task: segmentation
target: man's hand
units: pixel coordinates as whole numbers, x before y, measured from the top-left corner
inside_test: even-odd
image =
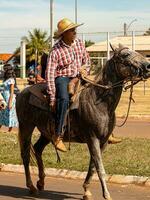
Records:
[[[87,76],[88,74],[85,66],[83,66],[80,68],[80,72],[81,76]]]
[[[49,103],[51,111],[54,113],[55,113],[56,107],[56,103],[54,102],[50,102],[50,105]]]

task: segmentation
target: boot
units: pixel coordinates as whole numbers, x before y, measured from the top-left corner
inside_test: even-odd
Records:
[[[114,137],[114,135],[112,133],[109,137],[108,142],[110,144],[114,144],[119,143],[123,140],[120,138]]]
[[[57,150],[64,152],[68,151],[67,150],[63,142],[61,137],[56,135],[53,135],[52,138],[53,143]]]

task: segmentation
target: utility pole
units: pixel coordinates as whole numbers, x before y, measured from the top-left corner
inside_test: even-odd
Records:
[[[124,23],[124,36],[127,36],[127,25],[128,24]]]
[[[20,47],[21,51],[20,56],[21,72],[21,78],[25,78],[26,76],[26,41],[23,39],[22,38],[21,45],[21,49]]]
[[[110,58],[110,39],[109,32],[107,32],[107,60],[111,59]]]
[[[78,21],[77,16],[78,12],[77,14],[77,8],[78,4],[77,6],[77,0],[75,0],[75,23],[79,22]]]
[[[127,36],[127,32],[131,25],[136,21],[137,21],[137,19],[133,19],[135,20],[132,20],[129,24],[128,26],[125,22],[124,25],[124,36]]]
[[[53,47],[53,10],[54,4],[54,0],[50,0],[50,46]]]

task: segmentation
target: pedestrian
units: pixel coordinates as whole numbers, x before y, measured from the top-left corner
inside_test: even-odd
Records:
[[[42,76],[42,65],[38,64],[37,63],[35,77],[36,83],[44,83],[45,81],[45,80]]]
[[[66,148],[62,140],[63,134],[63,127],[65,115],[68,108],[69,102],[68,85],[71,80],[79,76],[83,65],[87,66],[86,67],[86,72],[89,73],[90,61],[89,56],[83,43],[80,39],[76,38],[76,28],[83,24],[78,24],[74,23],[70,20],[65,18],[59,21],[57,25],[57,30],[54,35],[56,42],[50,52],[47,63],[46,76],[47,87],[47,91],[50,96],[50,107],[52,111],[56,112],[55,133],[52,137],[53,142],[56,148],[61,151],[65,152]]]
[[[8,127],[8,132],[11,132],[13,127],[17,127],[18,126],[18,122],[17,118],[15,105],[16,99],[15,88],[16,82],[16,78],[15,73],[13,67],[9,64],[8,64],[4,66],[4,71],[3,84],[2,82],[3,89],[2,93],[3,97],[7,104],[7,105],[6,109],[1,111],[0,114],[0,128],[3,125],[7,127]]]

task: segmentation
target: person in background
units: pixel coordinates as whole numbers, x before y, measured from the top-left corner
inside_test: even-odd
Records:
[[[1,111],[0,114],[0,128],[3,125],[7,127],[8,127],[8,132],[11,132],[12,128],[18,126],[18,122],[16,113],[15,104],[16,100],[16,96],[14,92],[16,90],[14,90],[16,82],[16,78],[13,67],[9,64],[6,64],[4,67],[4,73],[3,82],[1,86],[3,86],[3,91],[1,92],[5,101],[6,101],[7,105],[6,109]]]
[[[27,86],[26,84],[25,88],[35,84],[36,83],[35,74],[34,65],[32,65],[28,68],[27,73],[27,78],[28,76],[27,81]]]
[[[57,26],[58,28],[54,35],[55,39],[57,40],[50,53],[48,59],[46,73],[47,91],[50,96],[50,107],[52,111],[56,112],[55,132],[52,137],[53,143],[57,149],[61,151],[66,152],[66,148],[62,140],[63,134],[63,127],[65,115],[68,108],[69,102],[68,85],[71,80],[79,76],[83,65],[87,66],[86,67],[86,72],[88,75],[90,68],[90,59],[83,42],[80,39],[76,38],[76,28],[83,24],[77,24],[66,18],[59,21]]]
[[[38,83],[44,83],[45,81],[45,80],[42,76],[42,67],[39,63],[36,67],[35,78],[35,82]]]
[[[41,76],[44,80],[45,79],[45,75],[47,63],[48,53],[44,52],[43,53],[41,57]]]

